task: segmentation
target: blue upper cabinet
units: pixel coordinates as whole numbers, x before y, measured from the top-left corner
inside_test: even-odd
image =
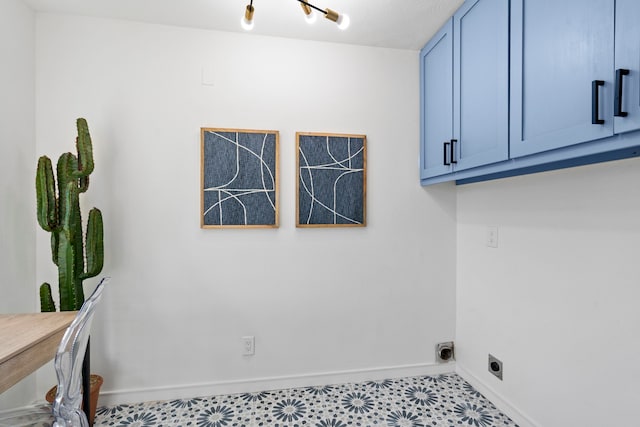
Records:
[[[615,61],[614,90],[614,133],[622,133],[640,129],[640,0],[616,0],[615,33]]]
[[[508,159],[509,136],[508,131],[509,33],[509,0],[475,0],[466,2],[456,13],[453,18],[454,34],[454,74],[453,147],[456,161],[455,170],[463,170]]]
[[[508,156],[508,106],[509,0],[468,0],[422,50],[420,56],[421,106],[421,179],[440,176],[486,164],[506,160]]]
[[[421,53],[421,183],[425,185],[453,180],[460,184],[632,157],[640,156],[640,0],[467,0]]]
[[[420,165],[421,179],[452,173],[452,163],[446,159],[448,152],[444,146],[446,142],[452,140],[453,124],[452,112],[453,88],[452,78],[453,74],[452,54],[453,50],[453,31],[452,18],[443,27],[420,52],[420,84],[421,124]]]
[[[614,132],[613,115],[614,78],[614,0],[512,0],[511,21],[511,52],[510,157],[516,158],[611,136]]]

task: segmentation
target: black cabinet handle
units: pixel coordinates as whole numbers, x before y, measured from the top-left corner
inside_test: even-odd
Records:
[[[457,141],[456,139],[452,139],[443,143],[443,165],[448,166],[452,164],[456,164],[457,162],[455,159],[455,144]],[[446,155],[449,154],[449,157]]]
[[[448,160],[447,157],[447,151],[448,153],[447,147],[451,145],[451,143],[449,142],[444,142],[443,145],[443,165],[448,166],[451,164]]]
[[[615,82],[616,88],[614,98],[614,116],[621,117],[626,117],[629,113],[622,111],[623,82],[623,76],[628,75],[630,71],[627,69],[616,69]]]
[[[599,86],[604,86],[604,81],[600,80],[593,80],[592,83],[592,124],[604,124],[605,122],[604,120],[599,118]]]
[[[451,163],[453,164],[457,164],[457,160],[455,160],[455,143],[458,141],[455,139],[451,139],[450,152]]]

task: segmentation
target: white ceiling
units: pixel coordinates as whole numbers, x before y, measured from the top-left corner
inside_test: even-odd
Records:
[[[255,26],[251,33],[264,35],[372,46],[419,50],[464,0],[314,0],[309,2],[323,9],[328,8],[349,15],[352,25],[346,30],[341,30],[332,22],[321,17],[312,25],[306,24],[301,7],[296,0],[253,0]],[[240,19],[249,0],[22,0],[36,11],[120,19],[195,28],[237,32],[244,32],[240,26]]]

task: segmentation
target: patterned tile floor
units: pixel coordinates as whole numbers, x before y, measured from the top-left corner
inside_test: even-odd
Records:
[[[208,427],[339,427],[362,426],[401,427],[458,426],[493,427],[518,426],[457,374],[436,375],[377,381],[271,391],[141,403],[98,408],[94,426],[140,427],[181,426]]]

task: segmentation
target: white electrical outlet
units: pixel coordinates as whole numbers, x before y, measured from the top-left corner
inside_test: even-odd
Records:
[[[494,248],[498,248],[498,227],[496,226],[488,226],[487,229],[486,242],[486,246]]]
[[[250,356],[255,354],[255,337],[253,336],[243,336],[242,339],[243,351],[243,355],[248,356]]]

